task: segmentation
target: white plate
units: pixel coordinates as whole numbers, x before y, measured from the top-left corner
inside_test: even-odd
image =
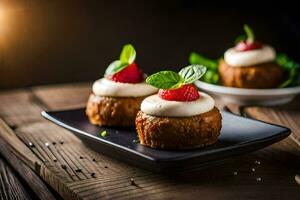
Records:
[[[285,104],[293,100],[300,92],[300,86],[296,87],[287,88],[273,89],[248,89],[228,87],[217,85],[207,83],[200,81],[196,81],[195,84],[199,89],[219,98],[229,103],[234,103],[240,105],[260,105],[269,106]]]

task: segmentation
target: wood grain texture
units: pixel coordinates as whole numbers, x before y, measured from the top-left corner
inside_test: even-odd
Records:
[[[210,168],[203,171],[199,170],[180,172],[169,175],[156,174],[124,164],[98,153],[88,148],[76,137],[66,130],[47,122],[39,122],[16,129],[16,132],[23,142],[35,144],[31,148],[34,153],[40,157],[48,171],[42,172],[40,175],[65,198],[70,199],[88,199],[107,198],[111,199],[120,198],[137,198],[142,197],[147,199],[157,197],[164,199],[167,198],[175,198],[177,193],[182,193],[187,197],[191,198],[195,195],[202,195],[206,192],[215,190],[218,194],[216,195],[210,194],[216,197],[229,197],[232,195],[229,191],[224,193],[224,188],[228,188],[232,192],[234,187],[238,187],[242,186],[242,190],[235,191],[235,195],[239,196],[248,195],[258,190],[264,191],[255,194],[260,195],[262,200],[267,196],[262,193],[272,196],[280,195],[279,191],[272,188],[276,188],[288,187],[290,195],[296,195],[298,192],[298,187],[293,178],[297,170],[295,166],[300,164],[294,156],[287,153],[276,152],[276,149],[265,149],[255,153],[240,157],[236,159],[231,159],[221,165]],[[284,162],[295,165],[287,166],[275,159],[276,157],[279,159],[284,158]],[[133,178],[137,186],[131,184],[130,178]],[[264,154],[274,155],[269,158],[265,159]],[[260,165],[255,164],[256,159],[260,161]],[[257,182],[256,178],[262,178],[261,182]],[[234,176],[234,171],[238,171],[238,175]],[[256,171],[252,172],[253,167]],[[205,188],[204,192],[201,188]]]
[[[227,160],[218,165],[205,169],[191,169],[187,171],[179,171],[170,175],[162,174],[157,174],[125,164],[96,152],[89,148],[70,132],[40,118],[29,123],[21,124],[14,130],[17,136],[40,164],[40,169],[35,169],[37,174],[66,199],[175,199],[282,199],[288,196],[290,200],[299,198],[299,186],[295,180],[295,175],[300,174],[299,169],[300,164],[299,153],[299,148],[293,140],[288,139],[256,152]],[[83,85],[81,89],[68,85],[62,86],[46,86],[34,88],[32,94],[37,100],[32,102],[40,109],[43,107],[47,109],[59,109],[72,108],[84,105],[89,93],[89,87]],[[246,110],[230,104],[227,108],[237,113]],[[7,110],[6,115],[14,115]],[[222,102],[217,103],[222,106]]]
[[[22,143],[8,126],[0,118],[0,150],[1,154],[5,157],[9,164],[14,167],[15,170],[25,182],[29,185],[36,195],[41,199],[46,199],[51,200],[56,198],[53,195],[42,181],[37,175],[43,165],[43,163]]]
[[[120,192],[126,191],[126,195],[129,192],[134,193],[134,190],[139,190],[140,188],[135,186],[131,186],[130,178],[137,178],[142,175],[148,177],[147,181],[155,181],[156,175],[148,172],[142,171],[138,169],[124,164],[97,153],[85,147],[83,143],[76,137],[67,131],[48,122],[41,122],[28,125],[17,129],[16,132],[23,142],[27,144],[31,143],[35,146],[29,147],[42,160],[45,165],[45,169],[49,171],[42,171],[40,175],[65,198],[70,199],[79,199],[83,198],[88,199],[92,197],[101,197],[110,194],[110,197],[115,196],[117,191]],[[162,185],[157,185],[156,187],[160,187]],[[155,188],[155,184],[151,186]]]
[[[73,83],[75,84],[70,84],[58,86],[57,85],[53,86],[44,86],[34,87],[32,90],[34,95],[39,99],[46,105],[48,109],[53,109],[57,110],[62,109],[67,109],[83,107],[85,106],[88,98],[88,96],[91,92],[91,89],[92,83]]]
[[[293,102],[288,105],[281,106],[275,107],[252,107],[246,108],[244,109],[244,113],[249,117],[250,117],[271,123],[277,124],[288,127],[292,130],[292,133],[289,138],[284,141],[280,146],[284,148],[284,149],[288,149],[295,154],[299,156],[300,156],[300,96],[298,96]]]
[[[21,89],[19,90],[13,90],[5,92],[4,91],[0,92],[0,117],[5,120],[5,122],[9,124],[12,127],[36,121],[41,120],[40,113],[42,110],[42,108],[38,103],[33,95],[29,90]]]
[[[29,186],[25,187],[23,183],[20,182],[15,173],[1,157],[0,159],[0,199],[7,200],[15,199],[16,200],[29,200],[37,197],[30,194],[31,190],[28,191]]]
[[[0,147],[1,148],[5,148],[5,144],[10,144],[10,148],[13,150],[15,155],[32,169],[39,168],[41,164],[41,162],[26,146],[23,142],[19,140],[11,128],[0,118],[0,137],[1,141],[0,142],[3,143],[3,147]]]

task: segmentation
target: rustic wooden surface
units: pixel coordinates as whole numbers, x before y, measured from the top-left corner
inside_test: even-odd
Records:
[[[11,199],[22,200],[30,200],[36,198],[27,190],[30,190],[30,187],[25,184],[21,183],[19,178],[18,177],[18,176],[10,166],[5,162],[1,156],[0,161],[0,199],[3,199],[7,200]]]
[[[125,164],[96,152],[90,149],[76,137],[69,132],[43,119],[40,115],[40,111],[44,109],[58,110],[83,107],[90,92],[91,83],[76,84],[44,86],[27,89],[0,92],[0,116],[1,120],[0,129],[1,153],[17,171],[22,174],[22,178],[29,184],[37,180],[41,184],[32,184],[32,190],[42,199],[51,199],[51,189],[47,189],[48,184],[65,199],[97,199],[101,198],[114,199],[237,199],[298,199],[300,195],[300,188],[296,180],[299,180],[300,170],[300,116],[299,101],[287,107],[269,108],[260,108],[256,107],[242,108],[232,105],[227,105],[226,109],[245,115],[274,123],[278,123],[290,127],[293,131],[292,135],[283,141],[256,152],[238,157],[232,158],[223,163],[204,170],[195,169],[190,171],[184,171],[169,175],[157,174]],[[14,166],[13,162],[19,162],[26,166],[26,170],[22,172],[18,167]],[[221,101],[217,101],[219,106],[223,106]],[[39,193],[42,189],[46,189],[44,193]],[[12,159],[12,153],[16,156]]]

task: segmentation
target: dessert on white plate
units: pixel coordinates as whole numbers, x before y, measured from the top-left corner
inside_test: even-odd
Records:
[[[244,88],[260,89],[269,88],[275,88],[279,86],[284,79],[284,71],[281,66],[276,63],[276,53],[273,47],[269,45],[263,44],[256,40],[253,31],[246,24],[244,27],[248,37],[240,41],[233,47],[225,51],[224,55],[224,59],[219,62],[218,70],[220,78],[220,83],[225,86],[231,87]]]
[[[247,25],[243,25],[246,35],[242,35],[235,41],[235,46],[225,51],[223,58],[216,60],[207,58],[195,52],[191,53],[189,60],[191,64],[201,64],[207,67],[207,72],[200,80],[195,82],[198,88],[220,98],[225,101],[242,105],[278,105],[287,103],[295,98],[295,96],[300,93],[300,65],[284,54],[276,53],[275,49],[270,45],[264,44],[257,41],[252,30]]]

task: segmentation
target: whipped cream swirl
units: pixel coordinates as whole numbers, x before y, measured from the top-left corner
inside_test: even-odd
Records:
[[[134,97],[147,96],[153,94],[158,91],[158,89],[144,82],[138,83],[127,83],[115,82],[106,78],[102,78],[94,82],[92,89],[93,93],[96,95],[101,96],[122,97]]]
[[[201,92],[200,94],[200,98],[194,101],[187,102],[175,101],[171,101],[165,100],[161,98],[157,95],[153,95],[148,97],[144,99],[141,105],[141,111],[142,111],[147,114],[155,116],[174,117],[188,117],[197,115],[205,113],[213,109],[215,105],[214,99],[212,97],[205,93]]]
[[[272,47],[268,45],[264,45],[261,47],[263,48],[246,51],[239,51],[234,48],[231,48],[226,51],[224,55],[224,59],[226,63],[233,67],[244,67],[270,62],[275,60],[276,58],[276,53],[273,47]]]

